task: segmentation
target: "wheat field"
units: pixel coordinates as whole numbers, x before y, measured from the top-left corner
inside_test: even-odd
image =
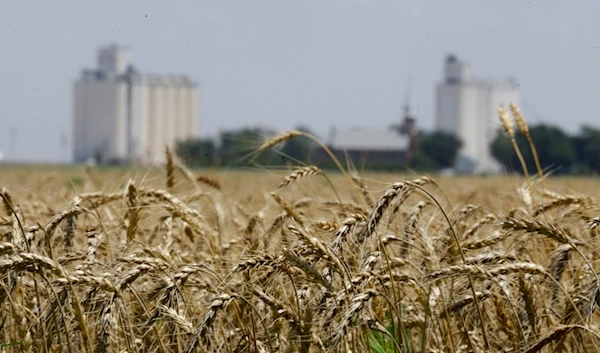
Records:
[[[314,166],[250,171],[190,171],[175,161],[163,169],[106,170],[94,168],[7,167],[0,170],[2,201],[0,256],[0,346],[6,352],[547,352],[595,352],[600,341],[596,308],[600,300],[596,238],[600,224],[598,179],[547,178],[544,184],[534,177],[528,184],[523,177],[449,177],[325,172]]]

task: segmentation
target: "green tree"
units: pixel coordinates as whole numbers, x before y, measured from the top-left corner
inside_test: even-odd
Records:
[[[588,173],[600,173],[600,129],[589,126],[582,126],[579,134],[572,138],[572,142],[577,155],[579,170]]]
[[[550,167],[556,169],[555,173],[562,174],[571,172],[571,168],[577,161],[577,156],[573,142],[569,136],[558,127],[544,124],[540,124],[535,126],[530,127],[530,133],[533,141],[536,147],[542,168]],[[508,136],[502,131],[491,144],[491,151],[494,158],[504,165],[507,170],[523,173],[521,166]],[[522,134],[517,133],[516,139],[519,147],[525,160],[527,169],[530,174],[536,174],[536,169],[534,159],[526,139]]]
[[[216,150],[214,141],[211,139],[206,139],[193,138],[178,142],[175,149],[177,154],[185,164],[191,167],[210,167],[215,165],[216,159]]]
[[[418,151],[427,157],[432,162],[436,169],[442,169],[454,166],[462,143],[458,137],[448,133],[440,131],[434,131],[436,132],[429,133],[421,132],[419,139],[419,144]],[[426,161],[423,157],[419,158],[424,162]]]

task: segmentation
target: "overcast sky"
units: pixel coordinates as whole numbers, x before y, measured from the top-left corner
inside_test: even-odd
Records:
[[[70,146],[66,153],[59,148],[62,133],[72,142],[72,84],[83,68],[96,66],[96,47],[113,42],[130,46],[134,54],[134,64],[143,73],[186,73],[200,83],[199,135],[216,137],[219,130],[255,124],[270,126],[282,132],[302,123],[323,137],[333,125],[356,125],[382,128],[400,119],[405,96],[410,80],[419,108],[419,127],[433,129],[434,113],[434,88],[442,73],[442,60],[451,52],[469,61],[474,75],[490,77],[515,77],[521,86],[523,110],[529,122],[553,122],[575,133],[582,123],[600,125],[600,1],[526,1],[442,0],[378,1],[374,0],[152,1],[9,1],[3,2],[0,13],[0,151],[9,154],[9,136],[12,126],[17,130],[16,156],[19,160],[55,162],[71,158]]]

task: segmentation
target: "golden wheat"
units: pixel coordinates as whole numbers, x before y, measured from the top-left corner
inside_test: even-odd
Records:
[[[0,234],[0,305],[4,314],[0,339],[4,352],[51,351],[265,352],[384,351],[593,351],[598,344],[598,316],[597,239],[598,217],[597,182],[583,180],[573,183],[548,178],[547,189],[528,191],[531,206],[524,207],[519,191],[506,187],[507,179],[438,178],[439,188],[428,188],[433,179],[383,175],[355,176],[350,184],[340,176],[330,176],[339,198],[317,178],[302,180],[302,187],[289,187],[300,178],[322,173],[315,167],[299,167],[285,179],[263,173],[224,173],[217,178],[195,176],[194,171],[181,169],[174,158],[172,167],[184,176],[166,190],[164,172],[149,171],[142,177],[124,174],[117,179],[109,173],[100,190],[90,189],[105,173],[89,168],[94,182],[77,187],[51,184],[43,173],[25,188],[17,181],[5,184]],[[369,198],[375,190],[382,194],[376,201]],[[491,189],[503,191],[500,201]]]

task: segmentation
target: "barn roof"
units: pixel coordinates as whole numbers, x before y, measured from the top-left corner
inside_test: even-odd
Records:
[[[377,129],[354,127],[347,129],[333,129],[330,134],[329,147],[334,149],[347,150],[376,151],[404,151],[408,149],[410,141],[409,137],[393,129]]]

